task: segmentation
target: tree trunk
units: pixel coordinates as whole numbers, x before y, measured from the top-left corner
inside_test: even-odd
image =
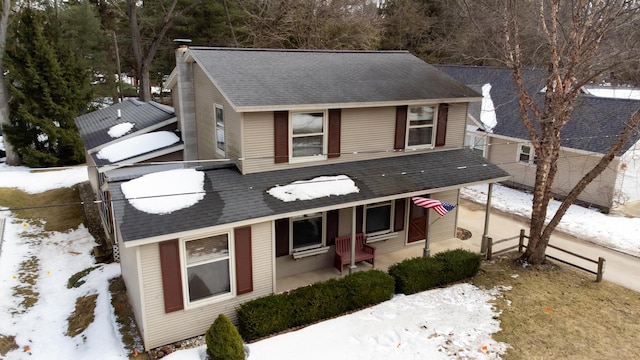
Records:
[[[9,104],[9,95],[4,80],[4,75],[3,58],[5,54],[8,19],[10,13],[11,1],[9,0],[3,0],[2,5],[2,12],[0,15],[0,79],[2,80],[0,83],[0,126],[2,126],[10,124]],[[20,165],[20,159],[13,147],[8,141],[6,135],[3,138],[6,154],[6,164],[14,166],[16,165]]]

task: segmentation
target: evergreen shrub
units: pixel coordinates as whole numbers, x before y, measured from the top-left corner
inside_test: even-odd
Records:
[[[210,360],[245,360],[245,353],[242,339],[237,329],[225,315],[220,314],[205,334],[205,338],[207,347],[207,355]]]
[[[343,314],[347,312],[385,301],[392,297],[394,288],[393,278],[387,273],[377,270],[370,270],[349,275],[339,279],[332,279],[293,290],[287,293],[269,295],[241,304],[237,311],[239,331],[243,339],[250,341],[286,330],[294,327],[306,325]]]
[[[440,262],[443,266],[443,280],[445,284],[450,283],[476,275],[480,267],[482,255],[463,249],[455,249],[435,254],[433,258]]]

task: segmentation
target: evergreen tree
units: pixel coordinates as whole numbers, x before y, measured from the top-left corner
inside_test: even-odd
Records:
[[[80,163],[84,161],[82,144],[73,119],[86,109],[91,100],[91,90],[89,86],[89,79],[83,60],[73,48],[73,42],[63,39],[60,25],[55,14],[51,9],[42,10],[25,7],[20,10],[14,25],[13,38],[8,41],[5,58],[6,78],[10,96],[9,106],[10,114],[10,125],[2,129],[26,165],[32,167],[60,166]]]

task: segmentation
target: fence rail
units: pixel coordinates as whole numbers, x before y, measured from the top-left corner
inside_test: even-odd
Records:
[[[521,228],[520,235],[495,241],[490,236],[488,239],[486,259],[491,260],[493,255],[504,253],[517,249],[519,253],[522,253],[527,247],[524,240],[530,237],[525,235],[525,230]],[[598,260],[594,260],[573,252],[561,248],[552,244],[548,244],[547,246],[572,256],[598,265],[596,271],[584,267],[566,260],[561,259],[557,257],[549,255],[545,255],[546,257],[574,267],[595,275],[596,275],[596,282],[601,282],[602,280],[606,261],[603,257],[599,257]],[[493,251],[493,246],[499,244],[508,242],[514,240],[518,240],[518,244],[507,247],[497,251]]]

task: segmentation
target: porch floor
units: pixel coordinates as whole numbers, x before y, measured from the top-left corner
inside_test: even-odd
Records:
[[[339,271],[333,267],[329,267],[276,280],[276,293],[280,293],[321,281],[341,277]],[[409,258],[423,256],[424,242],[419,243],[394,252],[384,254],[376,255],[375,260],[375,269],[387,271],[390,266],[403,260]],[[431,243],[430,248],[431,255],[447,250],[461,248],[479,253],[480,248],[468,240],[465,241],[455,238],[454,238]],[[356,263],[356,267],[355,271],[360,271],[372,269],[371,265],[364,262]],[[342,276],[349,274],[348,265],[346,265]]]

